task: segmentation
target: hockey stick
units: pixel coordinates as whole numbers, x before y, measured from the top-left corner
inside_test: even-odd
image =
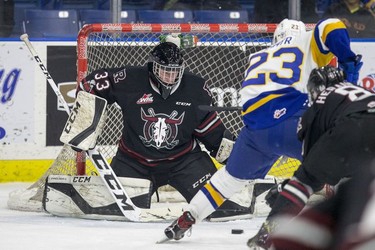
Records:
[[[86,152],[89,157],[90,157],[100,176],[104,182],[119,208],[124,216],[131,221],[141,221],[141,209],[135,206],[121,184],[116,175],[106,160],[101,153],[95,148]],[[40,58],[33,46],[30,42],[27,34],[24,34],[19,37],[26,45],[29,50],[42,71],[46,78],[48,83],[51,87],[55,93],[60,103],[63,104],[65,111],[70,115],[70,110],[67,104],[53,79],[50,75],[47,69]]]
[[[217,112],[224,111],[238,111],[242,110],[242,107],[222,107],[216,106],[204,105],[200,105],[197,107],[201,110],[206,111],[219,111]]]

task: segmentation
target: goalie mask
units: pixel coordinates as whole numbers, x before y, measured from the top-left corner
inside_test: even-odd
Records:
[[[184,64],[181,51],[176,44],[169,42],[163,42],[158,45],[152,50],[150,54],[150,58],[148,64],[148,68],[151,79],[151,83],[153,88],[157,88],[164,99],[166,99],[172,94],[176,91],[180,84],[183,75],[184,69]]]
[[[290,36],[298,37],[306,32],[306,28],[304,23],[301,21],[293,20],[289,19],[285,19],[278,24],[274,33],[272,45],[284,39],[285,37]]]
[[[312,103],[317,98],[320,93],[328,87],[339,83],[344,82],[344,75],[343,71],[338,68],[332,66],[328,66],[317,68],[312,70],[309,77],[307,85],[308,94],[309,98],[309,102]]]

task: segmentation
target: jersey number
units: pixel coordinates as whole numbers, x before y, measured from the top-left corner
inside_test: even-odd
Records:
[[[104,72],[103,74],[98,74],[100,73],[95,74],[94,78],[95,78],[96,85],[96,89],[99,91],[106,89],[110,86],[110,83],[108,79],[108,72]]]
[[[301,76],[301,71],[300,67],[302,63],[303,59],[303,52],[299,48],[295,47],[288,47],[286,48],[281,48],[270,55],[269,52],[263,52],[256,54],[250,58],[250,67],[248,68],[247,72],[246,83],[250,85],[262,85],[266,84],[267,76],[273,82],[286,85],[291,85],[299,81]],[[282,61],[281,69],[277,69],[273,72],[258,73],[255,77],[251,77],[249,73],[263,64],[269,61],[269,56],[272,64],[272,58],[276,59],[286,54],[290,54],[294,56],[294,60],[290,61]],[[285,70],[290,77],[279,77],[277,73],[283,71],[281,70]],[[251,62],[256,58],[260,58],[253,64]]]
[[[354,86],[345,86],[341,88],[336,89],[335,93],[348,97],[350,101],[355,102],[355,101],[359,101],[375,94],[367,90],[358,87],[353,85]]]

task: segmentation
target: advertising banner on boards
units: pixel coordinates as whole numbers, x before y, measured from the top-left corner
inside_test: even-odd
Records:
[[[5,46],[0,46],[0,144],[5,145],[30,143],[34,143],[34,125],[35,121],[34,112],[34,106],[35,100],[33,95],[35,86],[34,79],[34,64],[28,52],[20,46],[21,43],[14,42],[8,44]]]

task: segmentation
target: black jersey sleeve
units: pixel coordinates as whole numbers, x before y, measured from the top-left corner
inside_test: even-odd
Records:
[[[200,119],[200,124],[195,130],[194,134],[199,141],[203,143],[206,148],[213,157],[216,153],[219,147],[225,131],[226,129],[222,121],[217,112],[209,112],[201,110],[200,111],[199,106],[196,111],[199,121]],[[212,102],[211,94],[204,81],[200,87],[200,95],[199,104],[196,106],[203,105],[210,105]]]
[[[207,116],[205,120],[203,120],[199,127],[195,130],[195,135],[198,139],[199,141],[203,143],[212,156],[216,155],[216,153],[219,147],[225,131],[226,131],[226,129],[220,118],[217,114],[216,112],[212,112],[207,115]]]
[[[105,98],[108,102],[110,104],[114,103],[115,99],[113,95],[112,96],[114,85],[114,81],[116,81],[116,75],[112,72],[121,72],[121,70],[119,69],[106,69],[102,69],[96,70],[91,73],[88,75],[81,81],[80,86],[80,90],[83,90],[99,96]]]

